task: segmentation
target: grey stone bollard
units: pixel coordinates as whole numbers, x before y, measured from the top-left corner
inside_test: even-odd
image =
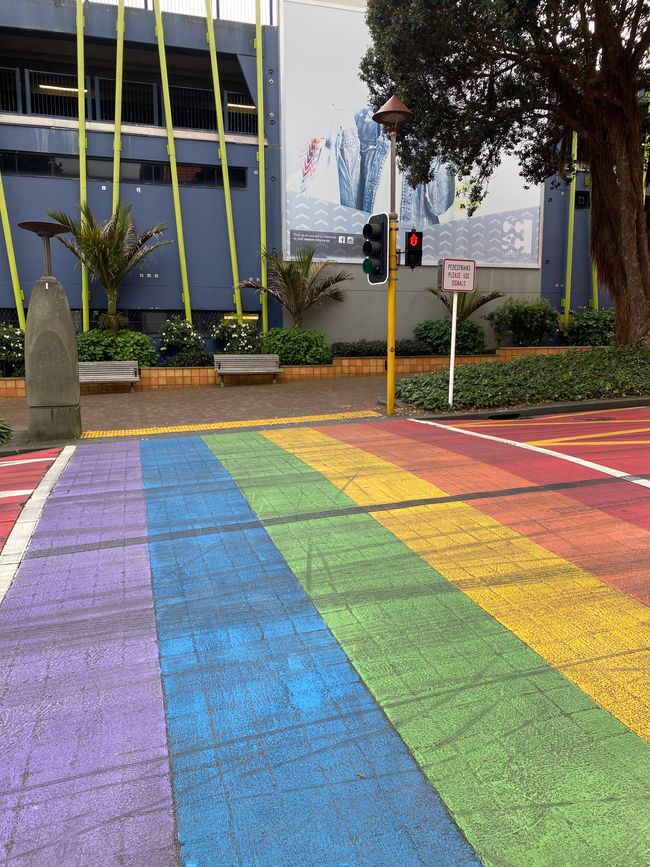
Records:
[[[28,411],[29,441],[50,441],[79,438],[81,431],[79,374],[75,328],[63,286],[55,278],[46,276],[39,279],[33,286],[27,314],[25,338],[25,371]]]

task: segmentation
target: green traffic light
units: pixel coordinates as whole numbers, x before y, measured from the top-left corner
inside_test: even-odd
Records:
[[[364,273],[368,274],[372,273],[373,267],[373,263],[371,258],[365,258],[362,264],[362,268]]]

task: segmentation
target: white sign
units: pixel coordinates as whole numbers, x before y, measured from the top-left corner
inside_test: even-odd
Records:
[[[462,259],[444,259],[442,262],[442,290],[449,293],[464,292],[473,292],[476,287],[476,263],[474,260]]]

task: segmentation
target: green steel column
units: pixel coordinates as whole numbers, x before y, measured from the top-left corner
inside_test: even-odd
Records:
[[[77,68],[78,90],[79,162],[80,192],[80,203],[83,208],[87,203],[87,180],[86,157],[87,148],[86,131],[86,112],[84,38],[84,25],[83,0],[77,0],[76,5]],[[87,269],[82,265],[81,273],[82,281],[82,312],[83,330],[88,331],[90,326],[89,305],[89,282]]]
[[[123,79],[124,35],[125,27],[125,0],[118,0],[117,18],[116,73],[114,123],[114,147],[112,205],[112,212],[115,213],[118,209],[120,197],[120,177],[121,143],[122,101]]]
[[[25,330],[25,316],[23,304],[23,295],[19,281],[16,262],[11,230],[1,174],[0,175],[0,220],[2,225],[11,280],[15,299],[16,307],[20,328]]]
[[[599,301],[598,280],[597,267],[595,261],[592,260],[592,292],[591,307],[595,310],[599,310]]]
[[[185,317],[188,322],[192,323],[192,319],[182,220],[172,116],[164,39],[164,34],[160,4],[160,0],[153,0],[162,86],[163,101],[168,142],[168,150],[177,236]]]
[[[217,122],[219,145],[218,155],[221,162],[228,234],[236,310],[239,323],[243,321],[238,267],[231,194],[223,112],[214,29],[214,22],[212,17],[211,0],[205,0],[207,33],[211,65]]]
[[[569,216],[567,238],[566,273],[565,280],[565,289],[563,317],[565,327],[569,325],[571,298],[572,272],[575,216],[575,197],[577,174],[576,165],[577,159],[578,137],[574,131],[572,141],[573,178],[570,184],[569,195]]]
[[[261,17],[261,0],[256,0],[256,35],[255,39],[257,78],[257,84],[258,164],[261,262],[261,298],[263,329],[264,334],[268,333],[268,300],[266,291],[268,278],[267,271],[267,263],[265,255],[267,244],[266,217],[265,149],[263,61],[263,47]]]

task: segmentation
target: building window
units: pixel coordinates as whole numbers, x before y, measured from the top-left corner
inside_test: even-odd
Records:
[[[0,152],[0,170],[4,174],[69,178],[79,178],[79,160],[77,156],[35,154],[28,154],[17,152]],[[129,183],[167,185],[171,185],[171,172],[169,164],[164,163],[121,160],[120,165],[121,181]],[[185,186],[223,187],[223,172],[221,166],[215,166],[179,163],[177,167],[179,184]],[[87,177],[92,180],[111,181],[113,176],[113,160],[109,158],[87,158]],[[247,185],[247,169],[243,167],[229,167],[230,186],[235,189],[245,189]]]

